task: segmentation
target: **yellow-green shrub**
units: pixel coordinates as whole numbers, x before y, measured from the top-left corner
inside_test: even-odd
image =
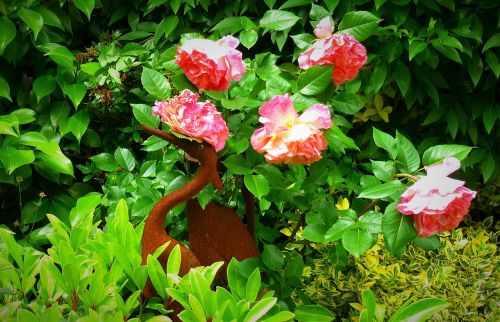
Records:
[[[439,297],[448,301],[451,306],[433,317],[432,321],[500,321],[500,257],[497,253],[497,244],[500,236],[499,225],[493,226],[491,217],[484,222],[456,230],[441,237],[441,249],[434,251],[427,251],[411,245],[399,259],[392,256],[383,246],[383,239],[379,238],[378,243],[362,257],[346,270],[336,271],[328,260],[328,252],[326,248],[320,248],[321,257],[314,260],[312,265],[305,270],[303,291],[315,302],[329,308],[339,316],[347,316],[349,310],[356,306],[361,292],[369,288],[375,293],[380,303],[385,303],[388,316],[392,313],[409,298],[413,296],[417,299],[428,297]]]

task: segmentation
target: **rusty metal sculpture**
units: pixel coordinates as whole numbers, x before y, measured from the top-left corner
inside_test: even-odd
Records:
[[[165,267],[168,257],[174,246],[180,243],[165,232],[164,223],[168,212],[176,206],[184,202],[188,202],[188,229],[190,250],[181,244],[181,261],[180,276],[188,273],[190,268],[201,265],[209,265],[217,261],[223,261],[227,262],[233,257],[240,260],[245,258],[259,256],[259,252],[253,239],[253,199],[250,193],[244,191],[244,197],[246,205],[246,215],[249,220],[249,232],[236,213],[231,209],[218,204],[212,200],[203,210],[194,197],[205,187],[211,183],[219,191],[223,186],[217,171],[217,157],[214,148],[206,142],[200,143],[180,138],[168,133],[141,124],[142,129],[171,143],[199,161],[200,169],[191,181],[177,190],[163,197],[155,204],[146,220],[142,240],[142,265],[146,264],[148,255],[154,253],[157,248],[170,241],[169,245],[159,257],[160,263]],[[149,298],[157,294],[149,279],[144,290],[144,297]],[[219,273],[219,277],[225,276],[225,266]]]

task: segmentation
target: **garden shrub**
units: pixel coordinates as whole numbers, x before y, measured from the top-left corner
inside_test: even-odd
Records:
[[[432,321],[497,321],[500,317],[500,273],[499,269],[500,257],[497,251],[500,234],[498,221],[495,226],[492,216],[486,220],[442,235],[439,239],[441,246],[438,250],[427,250],[412,245],[398,258],[393,257],[383,246],[383,239],[379,238],[378,242],[359,260],[351,262],[347,269],[335,269],[331,262],[326,248],[320,248],[321,257],[313,260],[310,266],[305,268],[303,281],[304,285],[303,290],[311,300],[345,316],[352,307],[359,308],[360,295],[364,289],[372,289],[380,303],[385,304],[387,313],[391,314],[408,299],[413,297],[417,299],[431,296],[446,299],[451,305],[433,317]],[[432,245],[422,245],[428,247]]]

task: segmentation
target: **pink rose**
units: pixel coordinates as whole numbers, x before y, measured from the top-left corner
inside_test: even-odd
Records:
[[[282,96],[276,96],[261,106],[258,113],[261,115],[259,121],[265,126],[256,130],[251,137],[251,143],[254,149],[260,153],[265,153],[265,159],[270,163],[305,164],[309,164],[321,159],[321,151],[327,147],[327,143],[320,129],[328,129],[332,124],[328,107],[322,104],[316,104],[310,107],[299,117],[293,105],[293,101],[286,95]]]
[[[460,161],[454,157],[450,157],[445,159],[442,163],[426,167],[427,175],[421,178],[401,195],[401,203],[397,205],[397,209],[405,215],[413,215],[414,222],[417,230],[420,237],[428,237],[443,231],[455,229],[459,224],[468,212],[472,199],[476,196],[476,192],[469,189],[464,186],[465,182],[447,177],[460,168]]]
[[[337,33],[325,38],[321,38],[316,40],[311,47],[301,54],[298,59],[299,67],[303,69],[307,69],[316,65],[334,65],[332,79],[336,86],[343,84],[347,81],[354,79],[358,75],[360,68],[367,62],[367,53],[365,47],[352,36],[346,33]],[[321,31],[317,32],[322,36]]]
[[[313,32],[318,39],[323,39],[332,36],[334,30],[334,26],[333,26],[331,17],[324,17],[316,26],[316,27]]]
[[[186,40],[183,45],[177,48],[176,62],[181,68],[189,80],[200,89],[205,90],[210,90],[223,91],[228,89],[229,85],[232,80],[240,80],[244,74],[246,69],[244,62],[242,60],[242,53],[235,49],[239,44],[239,40],[232,36],[225,36],[216,42],[206,39],[194,39]]]
[[[199,95],[185,89],[178,95],[166,101],[156,101],[152,109],[154,115],[159,115],[162,121],[168,124],[173,131],[183,135],[210,143],[218,151],[223,149],[229,134],[227,126],[220,113],[210,101],[198,102]]]

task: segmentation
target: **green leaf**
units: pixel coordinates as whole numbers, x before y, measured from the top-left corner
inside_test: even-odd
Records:
[[[385,182],[390,181],[392,178],[394,174],[395,170],[395,165],[393,161],[379,161],[371,160],[373,174],[379,179]]]
[[[346,32],[350,34],[355,37],[358,41],[362,41],[368,38],[377,30],[377,25],[382,20],[371,13],[367,11],[351,11],[344,15],[338,27],[338,31]]]
[[[54,171],[69,175],[74,176],[73,167],[71,162],[62,152],[58,144],[54,142],[46,142],[48,143],[38,144],[37,149],[43,153],[37,154],[37,158],[41,161],[45,163],[48,167]]]
[[[387,247],[394,256],[399,257],[404,252],[406,245],[416,237],[417,237],[417,232],[414,227],[412,216],[407,216],[403,215],[396,210],[396,203],[393,203],[386,207],[382,221],[382,230],[385,242]]]
[[[283,256],[280,249],[277,246],[269,244],[264,246],[264,250],[262,253],[262,259],[265,265],[272,270],[276,270],[275,271],[279,270],[283,267],[284,261]]]
[[[449,303],[444,300],[436,298],[425,298],[427,299],[422,299],[402,308],[398,309],[392,316],[388,322],[424,322],[428,320],[431,316],[449,306]]]
[[[440,242],[439,238],[435,236],[425,238],[423,237],[420,238],[418,237],[413,240],[413,242],[416,246],[425,250],[435,250],[440,248]]]
[[[500,46],[500,33],[496,33],[487,41],[483,47],[482,51],[483,53],[489,49]]]
[[[77,110],[79,105],[85,96],[87,89],[87,87],[83,84],[73,84],[69,85],[65,85],[63,89],[63,92],[68,96],[72,102],[75,108],[75,110]]]
[[[147,268],[148,274],[153,285],[159,296],[163,299],[167,296],[166,289],[168,287],[168,281],[167,276],[158,260],[151,255],[147,255]]]
[[[424,51],[427,47],[427,43],[423,41],[415,39],[414,39],[410,42],[409,49],[409,60],[411,61],[415,56]]]
[[[158,116],[152,114],[152,110],[151,106],[143,104],[131,104],[134,116],[139,122],[139,123],[147,125],[154,128],[157,128],[160,122],[160,120]]]
[[[481,57],[475,52],[473,52],[471,60],[467,65],[468,70],[472,81],[475,88],[479,82],[480,79],[483,72],[483,63]]]
[[[11,124],[13,123],[9,122],[0,121],[0,134],[2,134],[14,136],[19,136],[13,128],[14,127],[16,127],[17,128],[19,124],[17,123]]]
[[[490,106],[483,111],[483,121],[485,129],[489,135],[500,114],[498,110],[500,108],[497,106]]]
[[[409,70],[405,64],[399,60],[396,60],[396,61],[393,66],[394,70],[394,77],[403,97],[407,92],[411,82],[411,76]]]
[[[386,78],[387,78],[388,68],[386,63],[384,62],[380,62],[375,65],[375,67],[371,76],[370,82],[369,91],[375,93],[379,92],[385,82]]]
[[[440,162],[448,157],[454,157],[462,161],[466,158],[472,149],[472,148],[467,146],[454,144],[450,144],[446,145],[438,145],[431,147],[424,152],[422,158],[422,162],[425,166]]]
[[[79,142],[86,131],[90,122],[90,118],[89,113],[85,110],[81,110],[75,114],[70,118],[68,122],[68,126],[70,127],[70,131],[74,134],[78,141]]]
[[[241,155],[237,154],[233,154],[226,158],[222,163],[226,166],[228,170],[235,174],[242,175],[249,175],[253,173],[253,169],[251,169],[251,165],[250,162]]]
[[[43,26],[43,18],[41,14],[35,11],[28,9],[24,8],[20,8],[17,12],[17,14],[21,20],[23,20],[32,30],[34,34],[35,41],[37,37]]]
[[[348,230],[343,234],[342,239],[342,244],[347,251],[359,259],[359,257],[363,254],[372,246],[375,241],[371,233],[366,230],[357,227],[357,229]]]
[[[295,316],[296,315],[288,311],[282,311],[275,314],[270,317],[266,317],[265,322],[278,322],[291,321]]]
[[[374,294],[373,291],[369,290],[364,290],[362,293],[362,304],[364,308],[363,312],[366,312],[366,320],[362,320],[364,321],[371,322],[374,320],[376,307],[376,299]],[[361,318],[360,321],[361,322]]]
[[[119,167],[115,160],[114,156],[109,153],[101,153],[90,158],[94,162],[98,169],[106,171],[115,171],[119,169]]]
[[[419,153],[410,141],[405,137],[398,132],[396,132],[396,137],[397,147],[398,153],[397,158],[406,168],[410,174],[414,172],[419,168],[420,164],[420,160]]]
[[[245,175],[244,180],[245,185],[248,189],[254,195],[259,199],[260,199],[268,194],[270,190],[269,184],[267,178],[262,175]]]
[[[290,12],[282,10],[269,10],[264,14],[263,18],[259,22],[261,27],[279,31],[290,29],[301,18]]]
[[[331,83],[331,79],[333,71],[332,66],[313,66],[300,75],[297,82],[297,86],[300,92],[305,95],[316,95],[324,91],[327,86]]]
[[[460,64],[462,63],[462,61],[458,52],[455,48],[449,46],[443,45],[436,40],[437,41],[432,41],[431,43],[435,49],[449,59],[456,62]]]
[[[393,195],[398,191],[403,192],[404,188],[402,184],[399,180],[394,180],[381,184],[379,184],[366,188],[360,193],[359,198],[378,199],[384,198]]]
[[[69,50],[69,49],[63,46],[56,44],[51,44],[51,50],[45,54],[51,58],[51,59],[59,65],[67,68],[72,69],[75,59],[73,55]]]
[[[167,261],[166,270],[167,274],[171,274],[178,275],[180,270],[181,262],[181,252],[180,245],[175,245],[170,254]]]
[[[381,225],[383,214],[379,212],[375,211],[368,211],[368,212],[362,215],[359,219],[359,223],[360,227],[365,229],[369,232],[373,234],[377,234],[382,232]]]
[[[5,15],[0,16],[0,30],[2,30],[2,32],[0,32],[0,56],[2,55],[5,49],[8,45],[11,42],[15,39],[16,33],[16,27],[14,23]]]
[[[324,237],[324,241],[327,242],[333,242],[338,240],[341,239],[345,232],[346,232],[354,228],[355,228],[355,223],[351,218],[347,217],[348,218],[339,218],[337,222],[331,226],[325,234]]]
[[[391,159],[395,159],[398,153],[397,145],[396,143],[396,139],[394,138],[390,135],[375,128],[373,128],[373,138],[375,143],[378,147],[383,149],[387,151],[388,152]]]
[[[0,148],[0,160],[4,166],[7,170],[9,175],[16,169],[20,166],[33,163],[35,161],[35,157],[33,151],[29,150],[19,150],[14,148],[10,146],[4,146]]]
[[[64,26],[58,16],[51,10],[47,7],[43,6],[39,6],[34,8],[33,9],[41,14],[43,18],[43,21],[45,25],[52,26],[58,28],[62,31],[66,31],[65,30]]]
[[[94,7],[95,3],[95,1],[93,0],[73,0],[74,5],[86,15],[89,21],[90,21],[90,16]]]
[[[101,67],[100,63],[96,62],[87,62],[89,63],[82,64],[80,65],[80,69],[84,72],[90,75],[94,75]]]
[[[40,99],[54,92],[57,86],[57,83],[55,79],[52,75],[46,75],[39,77],[34,81],[33,85],[33,89],[37,98],[37,101],[40,101]]]
[[[133,155],[128,149],[124,148],[117,148],[115,151],[114,156],[119,166],[126,170],[130,172],[135,168],[135,159]]]
[[[256,300],[260,290],[261,281],[261,277],[260,272],[258,268],[255,268],[255,269],[249,277],[246,286],[246,300],[250,302],[254,302]]]
[[[254,30],[245,30],[241,31],[239,38],[243,46],[244,46],[248,49],[254,46],[258,39],[258,33]]]
[[[297,321],[310,322],[312,321],[317,322],[328,322],[332,321],[335,317],[330,311],[323,307],[318,305],[304,305],[296,307],[295,312],[295,318]]]
[[[486,62],[488,66],[495,75],[496,78],[498,79],[500,76],[500,63],[498,58],[496,54],[492,51],[487,51],[485,54]]]
[[[4,97],[8,99],[8,100],[12,102],[12,100],[10,94],[10,88],[7,82],[4,78],[0,76],[0,97]]]
[[[165,76],[161,73],[152,69],[144,67],[142,73],[141,78],[141,82],[147,92],[159,99],[165,99],[169,98],[171,90],[170,85],[167,80]]]
[[[313,224],[308,224],[303,231],[302,236],[303,239],[311,241],[318,243],[321,243],[325,241],[324,238],[327,227],[324,227],[326,226],[315,223],[311,223]]]
[[[495,159],[492,153],[489,153],[487,157],[482,161],[481,168],[484,182],[487,182],[491,177],[495,171],[496,165]]]
[[[243,321],[244,322],[256,322],[269,311],[270,311],[277,301],[277,298],[273,297],[266,297],[257,302],[249,311],[245,317]]]
[[[336,94],[333,99],[332,104],[335,110],[348,115],[353,115],[358,112],[364,107],[364,103],[362,99],[357,95],[352,93],[346,92],[341,92]]]

